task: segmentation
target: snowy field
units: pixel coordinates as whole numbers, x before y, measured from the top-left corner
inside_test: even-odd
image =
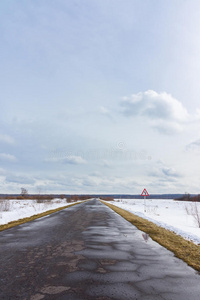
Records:
[[[51,199],[53,200],[42,203],[37,203],[37,200],[0,200],[0,225],[6,224],[12,221],[32,216],[49,210],[54,209],[65,206],[69,205],[72,203],[67,203],[65,199]]]
[[[200,221],[200,203],[189,202],[175,201],[171,199],[170,200],[162,199],[151,200],[151,199],[142,200],[134,199],[125,199],[123,200],[117,199],[114,200],[116,201],[111,203],[121,208],[133,213],[138,216],[148,220],[160,226],[170,230],[183,237],[188,240],[192,241],[196,244],[200,244],[200,230],[197,219]]]

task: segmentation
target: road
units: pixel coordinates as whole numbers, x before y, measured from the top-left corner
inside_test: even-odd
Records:
[[[199,300],[200,290],[200,275],[180,260],[175,258],[173,254],[150,239],[146,243],[140,231],[99,201],[95,199],[66,209],[43,218],[0,232],[0,299],[11,300],[20,299],[41,300],[51,299],[64,300],[109,300],[113,299],[126,300],[136,299],[141,300],[189,300]]]

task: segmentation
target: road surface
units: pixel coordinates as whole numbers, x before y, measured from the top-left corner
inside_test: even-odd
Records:
[[[142,232],[97,200],[91,200],[43,218],[0,232],[0,299],[11,300],[19,299],[34,300],[46,299],[67,300],[109,300],[113,299],[126,300],[179,300],[200,300],[200,275],[180,260],[174,257],[172,253],[151,240],[145,241],[142,236]]]

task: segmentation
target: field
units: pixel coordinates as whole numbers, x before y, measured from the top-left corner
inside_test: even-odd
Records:
[[[20,219],[25,218],[38,214],[54,209],[65,206],[70,205],[70,203],[66,203],[66,199],[54,199],[41,202],[37,200],[20,200],[17,199],[13,200],[0,200],[0,225],[3,225],[8,223],[12,221],[15,221]]]

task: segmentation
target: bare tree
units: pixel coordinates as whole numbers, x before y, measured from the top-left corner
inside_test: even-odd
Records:
[[[197,205],[197,202],[195,202],[193,206],[192,216],[193,216],[199,228],[200,228],[200,213],[199,209]]]
[[[189,208],[186,204],[185,209],[187,214],[192,216],[194,219],[198,227],[200,228],[200,209],[198,207],[197,202],[193,202],[193,204],[192,202]]]
[[[10,211],[11,207],[11,202],[7,199],[4,199],[0,200],[0,212],[5,211]]]
[[[37,197],[37,203],[43,203],[44,201],[41,196],[42,188],[41,187],[37,187],[38,194]]]
[[[22,187],[21,190],[21,196],[29,195],[28,194],[28,190]]]

